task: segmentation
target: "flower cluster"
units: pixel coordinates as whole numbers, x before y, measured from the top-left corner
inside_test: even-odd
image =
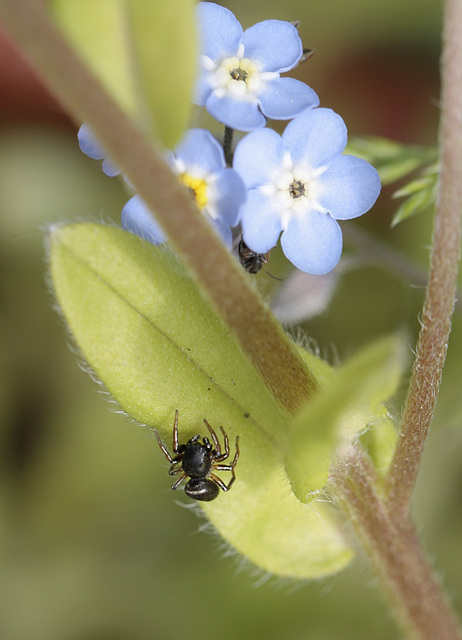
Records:
[[[364,160],[343,154],[347,140],[346,126],[340,116],[329,109],[319,107],[319,100],[315,92],[301,81],[279,75],[296,67],[302,59],[303,47],[297,29],[292,23],[276,20],[263,21],[244,31],[229,9],[210,2],[200,2],[197,7],[200,46],[199,73],[194,100],[229,130],[235,129],[247,133],[236,147],[232,168],[227,168],[223,148],[207,130],[190,129],[177,148],[168,155],[168,160],[182,183],[191,190],[198,206],[228,247],[232,245],[233,229],[241,230],[243,239],[248,248],[257,254],[265,254],[275,247],[281,234],[281,247],[287,258],[299,269],[314,274],[323,274],[332,270],[339,261],[342,250],[342,234],[338,221],[360,216],[372,207],[380,192],[380,181],[376,170]],[[122,212],[122,227],[156,244],[165,241],[165,236],[141,198],[136,195],[127,202]],[[85,124],[78,133],[81,150],[95,159],[104,159],[103,171],[111,176],[118,172]],[[291,120],[281,136],[265,126],[268,119]]]

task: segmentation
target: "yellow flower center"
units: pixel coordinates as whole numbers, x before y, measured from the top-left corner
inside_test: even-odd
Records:
[[[182,183],[188,188],[192,191],[195,200],[198,207],[202,210],[208,203],[208,188],[207,183],[204,179],[200,178],[196,178],[186,173],[182,173],[179,177]]]

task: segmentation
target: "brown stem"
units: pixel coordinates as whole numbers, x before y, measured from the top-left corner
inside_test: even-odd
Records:
[[[398,518],[406,514],[420,465],[438,394],[447,347],[455,298],[461,237],[462,208],[462,3],[458,0],[446,0],[444,36],[444,51],[442,61],[443,87],[442,92],[441,153],[441,168],[439,188],[439,199],[436,216],[429,278],[422,318],[422,326],[417,347],[417,351],[406,401],[400,437],[387,480],[387,489],[390,508],[394,509]]]
[[[397,619],[407,637],[417,640],[462,640],[462,634],[456,618],[426,557],[417,537],[412,524],[408,518],[400,519],[393,510],[389,509],[376,490],[377,476],[369,461],[359,449],[352,448],[342,456],[342,460],[334,470],[332,490],[338,502],[348,514],[353,525],[364,542],[364,546],[381,579]]]
[[[41,4],[33,0],[0,0],[0,16],[9,32],[53,93],[78,123],[87,121],[110,157],[123,171],[156,216],[174,246],[215,306],[220,316],[234,334],[240,344],[283,409],[293,414],[317,388],[317,383],[302,361],[292,343],[287,339],[278,323],[251,287],[243,271],[196,208],[190,197],[172,173],[159,152],[154,149],[152,141],[145,138],[80,61],[48,18]]]

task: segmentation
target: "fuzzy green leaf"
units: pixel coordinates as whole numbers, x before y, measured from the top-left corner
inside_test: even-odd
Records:
[[[158,429],[170,451],[174,413],[178,409],[181,442],[198,432],[205,436],[204,417],[215,427],[224,426],[229,436],[233,456],[236,434],[240,437],[241,456],[236,469],[236,481],[231,491],[202,506],[213,524],[228,542],[258,565],[275,574],[304,578],[320,576],[339,571],[353,556],[337,525],[335,512],[320,503],[315,511],[305,511],[285,483],[281,454],[288,437],[287,421],[255,371],[170,250],[164,247],[155,247],[130,234],[114,228],[91,224],[52,227],[48,235],[50,273],[57,300],[80,351],[111,394],[125,411],[138,421]],[[326,365],[307,352],[305,357],[321,382],[326,374]],[[164,460],[154,441],[154,463]]]
[[[403,187],[394,192],[393,198],[397,198],[402,197],[413,195],[422,191],[428,190],[430,188],[434,186],[434,180],[429,176],[414,179]]]
[[[153,127],[155,135],[162,140],[167,147],[172,147],[179,141],[180,135],[189,123],[191,112],[191,102],[193,84],[197,68],[196,55],[196,36],[194,7],[196,3],[191,0],[155,0],[127,0],[127,8],[129,13],[138,85],[152,116]]]
[[[398,190],[393,194],[393,198],[406,197],[406,200],[400,205],[393,218],[391,225],[392,227],[406,219],[422,212],[434,205],[436,199],[438,175],[439,167],[437,161],[421,171],[421,175]]]
[[[424,211],[431,205],[434,203],[435,192],[433,187],[429,188],[426,188],[416,192],[408,197],[400,206],[395,213],[391,223],[392,228],[403,221]]]
[[[174,147],[186,127],[190,116],[190,102],[196,69],[196,37],[193,0],[93,0],[49,0],[50,10],[71,42],[105,87],[123,108],[131,114],[150,134],[155,136],[168,147]]]
[[[346,152],[361,157],[375,166],[379,173],[381,180],[384,185],[396,182],[413,171],[426,164],[435,160],[437,153],[437,149],[420,147],[413,145],[407,145],[391,140],[379,137],[370,136],[366,138],[351,138],[348,143]]]
[[[372,344],[361,351],[335,373],[323,389],[300,413],[294,421],[291,444],[286,455],[286,470],[294,492],[302,502],[308,502],[324,491],[334,453],[338,446],[357,437],[372,424],[377,430],[386,419],[387,412],[382,403],[395,392],[402,374],[405,358],[402,338],[390,337]]]

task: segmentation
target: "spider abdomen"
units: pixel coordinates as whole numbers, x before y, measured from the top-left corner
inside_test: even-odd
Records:
[[[199,501],[211,501],[215,499],[219,492],[219,487],[212,480],[205,478],[191,478],[186,485],[184,491],[189,497]]]

